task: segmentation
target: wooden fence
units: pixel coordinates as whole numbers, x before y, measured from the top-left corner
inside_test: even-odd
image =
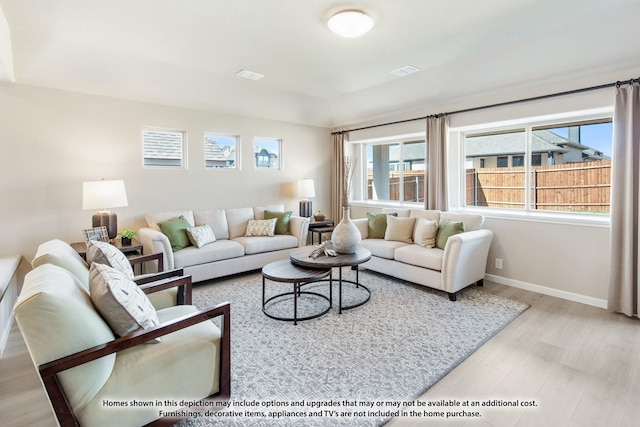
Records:
[[[533,209],[544,210],[609,213],[611,174],[611,161],[601,161],[532,167],[530,182],[530,202]],[[513,167],[511,168],[486,168],[466,170],[466,205],[471,206],[481,206],[522,209],[525,205],[525,167]]]

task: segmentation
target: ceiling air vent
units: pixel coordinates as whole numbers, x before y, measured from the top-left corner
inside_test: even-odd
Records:
[[[392,74],[402,77],[405,76],[421,71],[421,69],[411,65],[408,65],[391,71]]]
[[[254,72],[247,70],[243,69],[236,73],[236,76],[252,80],[259,80],[265,77],[265,76],[259,73]]]

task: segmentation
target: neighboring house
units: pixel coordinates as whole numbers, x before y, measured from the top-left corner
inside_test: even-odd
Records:
[[[228,167],[228,158],[225,154],[223,150],[213,139],[205,138],[204,148],[205,152],[205,165],[208,167]]]
[[[524,154],[525,142],[523,133],[504,133],[467,137],[465,146],[466,152],[467,168],[477,168],[514,167],[524,166]],[[534,131],[531,147],[531,160],[533,166],[548,165],[589,161],[607,160],[609,158],[598,150],[580,143],[579,132],[569,132],[569,139],[561,136],[549,130],[543,129]]]
[[[256,164],[256,167],[268,167],[266,168],[272,167],[277,164],[277,160],[278,156],[274,153],[269,151],[268,150],[258,146],[256,146],[254,151]]]

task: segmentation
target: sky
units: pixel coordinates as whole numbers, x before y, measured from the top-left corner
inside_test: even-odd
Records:
[[[611,157],[612,151],[612,122],[607,123],[601,123],[581,126],[581,143],[595,149],[601,151],[607,156]],[[568,128],[564,127],[565,128],[555,128],[550,130],[559,135],[566,138],[568,135]]]

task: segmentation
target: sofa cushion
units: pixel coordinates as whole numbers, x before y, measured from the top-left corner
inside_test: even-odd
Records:
[[[34,269],[39,266],[45,264],[52,264],[62,268],[72,273],[84,286],[87,291],[89,282],[89,268],[87,264],[77,252],[67,243],[58,239],[53,239],[39,245],[34,258],[30,264]]]
[[[226,240],[218,240],[199,249],[193,245],[173,254],[174,256],[175,268],[182,268],[231,258],[240,257],[245,254],[243,246],[235,241]]]
[[[45,263],[26,274],[22,290],[14,307],[15,316],[35,366],[114,340],[114,334],[96,310],[91,302],[88,292],[75,276],[64,268]],[[84,406],[104,385],[110,377],[116,358],[115,353],[59,373],[59,377],[72,408],[76,410]]]
[[[372,255],[377,257],[389,259],[394,259],[394,252],[399,248],[410,244],[396,241],[389,241],[382,239],[365,239],[361,241],[361,246],[371,251]]]
[[[410,209],[390,208],[382,208],[380,212],[388,214],[393,214],[395,213],[397,217],[409,217],[410,215],[411,210]]]
[[[244,248],[245,254],[249,255],[253,254],[294,248],[298,246],[298,239],[291,235],[276,235],[272,237],[238,237],[232,241],[241,244]]]
[[[149,227],[157,231],[161,231],[158,224],[165,221],[182,216],[189,222],[191,226],[196,225],[194,219],[193,212],[190,210],[184,210],[180,211],[170,211],[154,213],[149,214],[145,215],[145,219]]]
[[[397,213],[375,213],[367,212],[368,228],[368,238],[383,239],[387,228],[387,216],[397,216]]]
[[[213,209],[211,210],[198,211],[194,212],[195,226],[206,225],[210,226],[217,240],[229,238],[229,229],[225,209]]]
[[[186,230],[189,239],[192,244],[198,248],[200,248],[216,240],[215,236],[211,228],[208,224],[199,226],[191,227]]]
[[[413,235],[415,220],[415,218],[411,218],[405,217],[399,218],[389,215],[387,222],[387,228],[384,237],[385,240],[397,241],[409,243],[413,243]]]
[[[104,264],[114,268],[120,271],[132,280],[134,277],[134,272],[131,264],[122,251],[109,243],[97,241],[89,241],[87,245],[86,259],[89,264],[96,263]]]
[[[91,300],[104,319],[117,336],[124,336],[140,329],[148,329],[160,324],[155,309],[146,294],[128,277],[118,270],[105,264],[93,263],[90,268],[90,292]]]
[[[275,229],[277,221],[277,218],[271,218],[273,219],[255,220],[248,220],[246,229],[245,233],[245,237],[260,236],[273,237],[275,234]]]
[[[275,234],[289,234],[289,222],[293,211],[278,211],[264,210],[264,219],[269,219],[276,218],[277,220],[275,228]]]
[[[163,222],[157,223],[162,233],[166,235],[174,252],[178,251],[186,247],[192,245],[188,237],[186,230],[193,226],[184,216],[179,216],[181,217],[171,219]]]
[[[416,225],[414,231],[414,242],[421,246],[430,248],[435,247],[437,233],[438,229],[438,225],[437,221],[424,218],[417,218]]]
[[[420,245],[409,245],[399,248],[395,252],[395,260],[403,263],[438,271],[441,271],[444,252],[443,250],[436,248],[429,248],[418,246]]]
[[[265,212],[268,210],[274,212],[282,212],[285,210],[283,204],[272,204],[274,205],[259,206],[253,207],[253,218],[258,220],[265,219]]]
[[[409,216],[416,219],[423,218],[435,221],[439,223],[441,212],[442,211],[436,210],[412,209]]]
[[[465,231],[465,227],[463,222],[453,221],[446,219],[441,219],[441,220],[438,226],[438,230],[436,238],[436,248],[444,249],[447,241],[450,236],[461,233]]]
[[[240,208],[226,209],[225,211],[229,228],[229,239],[233,239],[237,237],[244,236],[246,231],[247,225],[249,220],[254,219],[254,212],[252,208],[248,207],[249,208]]]
[[[445,219],[456,222],[463,222],[465,231],[473,231],[481,229],[484,221],[484,216],[479,214],[459,213],[447,212],[443,212],[439,215],[441,219]]]

